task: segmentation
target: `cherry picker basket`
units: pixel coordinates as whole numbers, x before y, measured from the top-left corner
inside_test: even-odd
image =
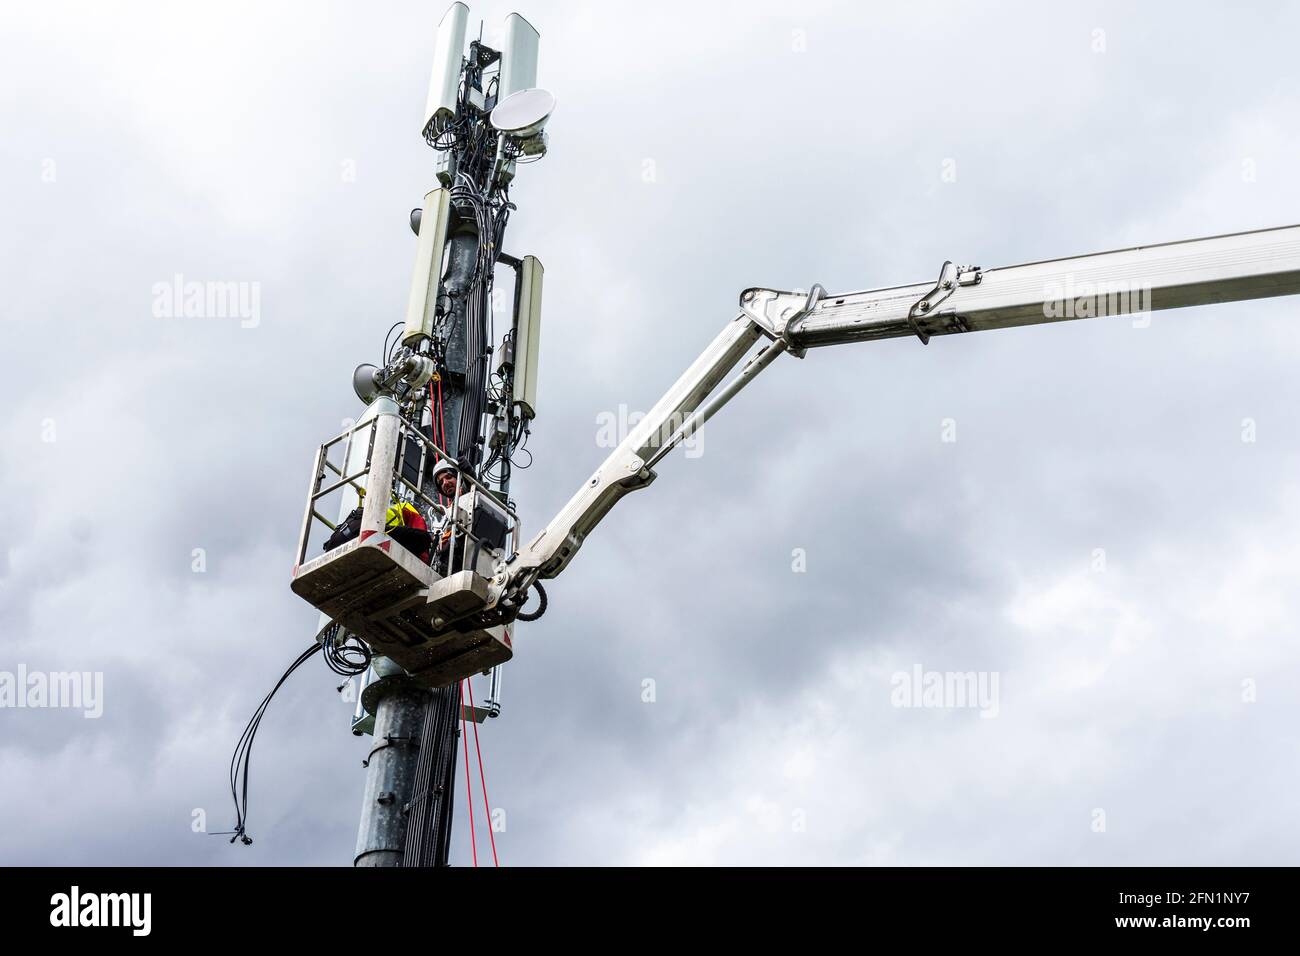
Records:
[[[395,402],[383,396],[374,401],[360,421],[318,448],[291,581],[293,591],[428,687],[444,686],[512,658],[511,624],[493,622],[487,593],[495,565],[518,548],[518,517],[485,486],[467,474],[459,473],[455,497],[445,505],[425,492],[433,465],[446,456],[423,432],[402,417]],[[425,515],[430,527],[449,525],[453,532],[444,563],[435,569],[384,532],[389,503],[407,502]],[[360,531],[354,538],[315,557],[308,557],[311,547],[334,532],[360,502]],[[335,498],[339,499],[339,521],[331,521],[320,510]]]

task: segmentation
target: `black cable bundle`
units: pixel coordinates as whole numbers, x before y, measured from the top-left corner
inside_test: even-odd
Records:
[[[455,783],[458,725],[462,704],[460,684],[429,691],[419,745],[419,754],[408,812],[402,866],[407,867],[448,866]]]
[[[272,698],[289,677],[304,663],[322,650],[323,644],[313,641],[311,645],[300,654],[281,677],[259,705],[240,738],[232,758],[230,773],[231,792],[236,812],[235,830],[213,835],[232,835],[231,844],[238,840],[249,846],[253,841],[246,833],[249,778],[249,761],[252,745],[261,721]]]
[[[332,623],[323,631],[321,643],[326,664],[337,675],[350,678],[364,673],[369,668],[372,658],[372,652],[368,645],[336,623]]]
[[[517,620],[528,622],[534,621],[540,618],[546,611],[548,604],[548,600],[547,595],[540,581],[534,581],[532,587],[537,591],[539,599],[539,606],[533,611],[525,613],[521,610],[517,616]]]
[[[328,667],[335,673],[346,678],[363,674],[371,664],[372,653],[369,647],[335,622],[331,622],[318,634],[318,638],[296,658],[259,705],[240,738],[231,761],[230,776],[231,791],[236,813],[235,830],[213,835],[232,835],[231,843],[239,841],[248,846],[253,842],[246,834],[248,796],[251,749],[262,719],[271,700],[280,688],[299,667],[317,653],[322,653]]]

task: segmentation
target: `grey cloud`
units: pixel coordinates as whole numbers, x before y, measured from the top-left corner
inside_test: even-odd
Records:
[[[1294,621],[1297,304],[1279,300],[1158,314],[1147,330],[1120,319],[829,351],[778,364],[706,428],[703,457],[667,459],[656,484],[620,505],[552,589],[552,610],[520,634],[501,717],[480,728],[493,806],[507,810],[504,863],[1286,863],[1298,849],[1285,794],[1294,789]],[[6,863],[346,864],[351,855],[367,741],[351,737],[332,674],[304,668],[271,707],[254,755],[252,849],[190,831],[193,808],[224,830],[228,754],[253,707],[312,632],[316,615],[286,588],[311,451],[357,409],[347,378],[403,311],[414,244],[404,218],[431,181],[432,157],[415,133],[436,10],[410,2],[383,9],[135,6],[109,23],[93,4],[7,7],[0,104],[10,134],[0,145],[6,373],[0,520],[0,667],[103,669],[108,707],[99,722],[64,713],[0,711]],[[547,263],[541,411],[515,495],[536,528],[598,464],[597,412],[647,408],[733,313],[746,285],[856,289],[925,279],[948,257],[987,266],[1294,221],[1292,9],[1183,15],[1174,5],[1012,6],[996,17],[954,3],[903,7],[541,4],[522,10],[543,32],[542,82],[560,96],[547,160],[521,171],[508,244]],[[889,674],[914,665],[1001,672],[1000,717],[891,708]],[[262,322],[152,317],[151,287],[175,276],[260,283]],[[453,857],[471,853],[461,805]],[[1243,678],[1259,681],[1258,703],[1240,703]],[[958,442],[939,442],[942,419],[956,419]],[[1239,440],[1244,417],[1258,421],[1258,442]],[[806,549],[808,572],[791,572],[791,549]],[[1089,571],[1093,548],[1106,549],[1107,572]],[[205,548],[209,570],[191,571],[191,549]],[[1093,809],[1107,811],[1106,834],[1090,831]],[[956,160],[957,182],[940,181],[943,160]],[[491,24],[507,10],[474,7]]]

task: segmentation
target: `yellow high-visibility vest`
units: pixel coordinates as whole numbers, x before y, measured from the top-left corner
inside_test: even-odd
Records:
[[[398,502],[389,506],[386,512],[385,531],[398,527],[405,526],[411,523],[411,519],[421,517],[417,509],[405,502]]]

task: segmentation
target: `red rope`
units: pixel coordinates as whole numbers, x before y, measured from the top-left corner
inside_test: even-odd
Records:
[[[474,867],[478,868],[472,792],[469,772],[468,753],[467,748],[463,743],[462,747],[465,761],[465,772],[467,791],[467,801],[469,813],[473,862]],[[461,734],[462,738],[466,737],[464,708],[462,702],[461,709]]]
[[[440,376],[437,381],[436,404],[433,380],[428,383],[431,408],[431,428],[438,437],[437,445],[446,451],[445,428],[441,382]],[[473,865],[478,868],[476,832],[474,818],[472,789],[467,746],[462,745],[464,758]],[[490,810],[487,796],[485,776],[477,730],[477,723],[472,721],[474,731],[474,737],[484,798],[485,813],[487,817],[492,848],[494,865],[499,866],[494,836],[492,832]],[[466,721],[463,702],[460,707],[461,737],[466,738],[465,727]],[[467,678],[461,684],[468,691],[471,710],[473,707],[472,686]],[[445,497],[439,492],[440,502],[446,502]]]
[[[477,722],[473,722],[474,738],[478,760],[482,790],[484,801],[484,809],[485,817],[488,823],[494,866],[499,867],[492,823],[490,806],[487,793],[484,768],[477,729]],[[472,681],[466,678],[466,686],[468,690],[471,713],[474,709],[474,702],[472,694]]]
[[[433,396],[433,381],[430,377],[429,384],[429,428],[433,430],[433,440],[438,442],[438,405]]]
[[[485,774],[476,722],[471,720],[480,774],[480,778],[484,801],[485,816],[488,823],[494,866],[499,867],[494,835],[491,825],[491,815],[486,786]],[[446,452],[445,423],[441,381],[438,377],[436,405],[431,408],[431,428],[439,435],[437,443]],[[469,767],[467,746],[463,746],[467,795],[467,804],[469,813],[473,864],[477,869],[476,827],[474,821],[472,786]],[[471,712],[474,707],[471,681],[465,678],[462,685],[468,692]],[[461,708],[461,725],[462,737],[466,737],[465,730],[466,719],[463,704]],[[431,380],[429,384],[430,402],[434,404],[434,384]],[[446,502],[444,496],[439,492],[440,502]]]
[[[444,403],[441,385],[441,378],[439,378],[437,384],[439,428],[440,436],[439,446],[443,448],[444,452],[447,452],[446,445],[445,420]]]
[[[443,418],[441,380],[440,376],[437,381],[437,397],[435,405],[434,392],[434,382],[430,380],[428,384],[431,407],[431,429],[434,433],[437,445],[445,450],[445,422]],[[439,502],[445,506],[447,499],[438,491]]]

